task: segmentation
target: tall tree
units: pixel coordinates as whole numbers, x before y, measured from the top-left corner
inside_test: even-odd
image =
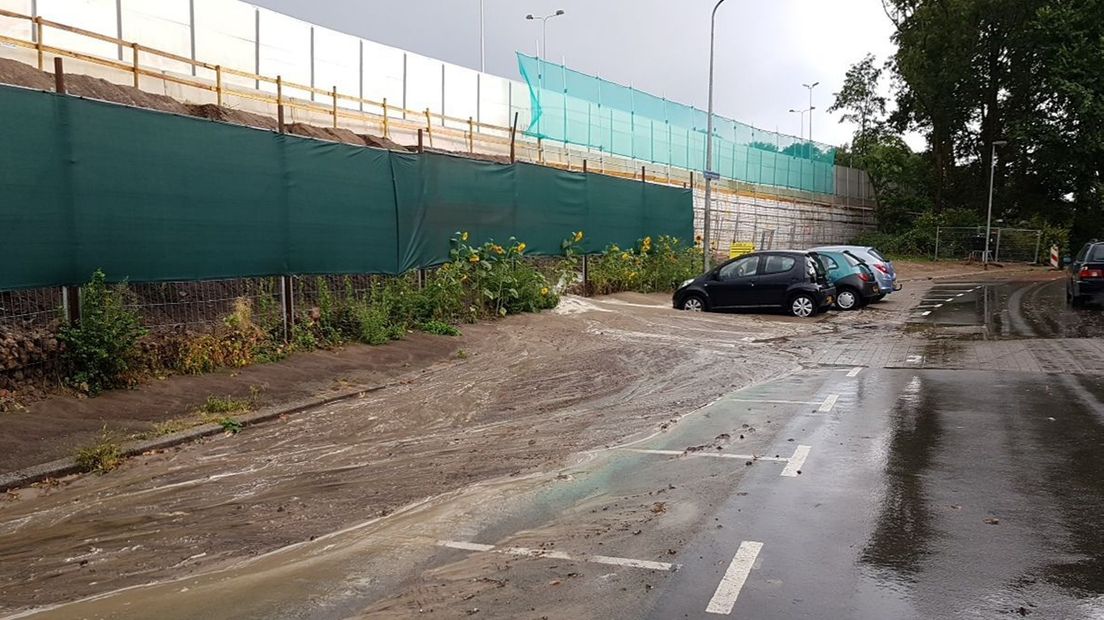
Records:
[[[842,111],[840,122],[849,122],[859,125],[852,147],[857,153],[861,151],[875,129],[881,126],[886,112],[887,99],[880,94],[880,81],[883,69],[876,65],[876,56],[868,53],[863,59],[850,67],[847,71],[840,91],[835,94],[835,100],[828,112]]]

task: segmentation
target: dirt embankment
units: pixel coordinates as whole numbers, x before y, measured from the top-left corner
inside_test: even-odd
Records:
[[[181,102],[167,96],[150,93],[133,87],[121,85],[102,79],[74,73],[67,73],[64,78],[67,93],[72,95],[149,109],[273,131],[279,130],[277,120],[271,117],[210,104],[190,104]],[[409,149],[390,140],[379,136],[357,134],[347,129],[315,126],[301,123],[293,123],[284,126],[288,133],[312,138],[361,146],[369,146],[404,151]],[[40,90],[52,91],[56,88],[53,73],[42,72],[31,66],[14,60],[0,58],[0,83]]]
[[[245,432],[134,459],[108,475],[76,477],[20,491],[0,504],[0,549],[7,560],[0,567],[1,611],[11,611],[165,577],[186,575],[329,532],[421,499],[494,477],[555,469],[572,454],[666,428],[674,418],[739,387],[798,366],[808,351],[790,340],[834,330],[830,315],[811,322],[749,315],[704,315],[672,311],[665,296],[624,295],[595,301],[568,297],[556,312],[513,317],[491,324],[466,327],[463,341],[425,337],[424,346],[450,352],[442,363],[439,354],[422,356],[389,388],[365,397],[249,429]],[[295,359],[242,372],[242,383],[291,383],[288,373],[304,382],[309,371]],[[212,386],[230,377],[171,378],[163,389],[182,401],[220,391]],[[164,407],[164,397],[143,396],[148,390],[115,398],[133,398],[131,412]],[[382,358],[424,343],[412,340],[374,349]],[[108,399],[80,403],[104,416],[115,410]],[[390,371],[401,365],[396,358],[385,365]]]

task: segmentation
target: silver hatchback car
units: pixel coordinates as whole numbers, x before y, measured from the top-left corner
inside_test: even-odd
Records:
[[[876,299],[880,299],[889,293],[901,290],[902,286],[897,280],[895,271],[892,263],[874,247],[868,246],[844,245],[824,246],[813,248],[813,251],[849,252],[869,265],[882,292]]]

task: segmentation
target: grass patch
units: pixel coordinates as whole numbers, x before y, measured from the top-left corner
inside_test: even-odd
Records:
[[[254,403],[250,400],[235,399],[229,396],[222,398],[214,395],[210,395],[201,407],[201,412],[205,414],[223,414],[247,411],[251,410]]]
[[[105,428],[95,443],[78,449],[75,456],[76,463],[82,471],[104,474],[118,467],[122,461],[122,450],[114,438]]]

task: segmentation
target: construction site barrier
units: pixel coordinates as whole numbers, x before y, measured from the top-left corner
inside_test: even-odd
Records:
[[[84,283],[95,269],[103,269],[111,279],[146,282],[302,274],[394,274],[444,263],[449,257],[449,240],[456,231],[468,231],[474,240],[519,238],[536,254],[560,254],[562,240],[575,231],[585,231],[584,251],[598,251],[610,244],[631,245],[644,235],[670,235],[688,241],[694,236],[691,190],[525,164],[509,165],[430,153],[403,153],[315,140],[193,118],[18,88],[0,87],[0,106],[9,120],[0,162],[0,290]]]

